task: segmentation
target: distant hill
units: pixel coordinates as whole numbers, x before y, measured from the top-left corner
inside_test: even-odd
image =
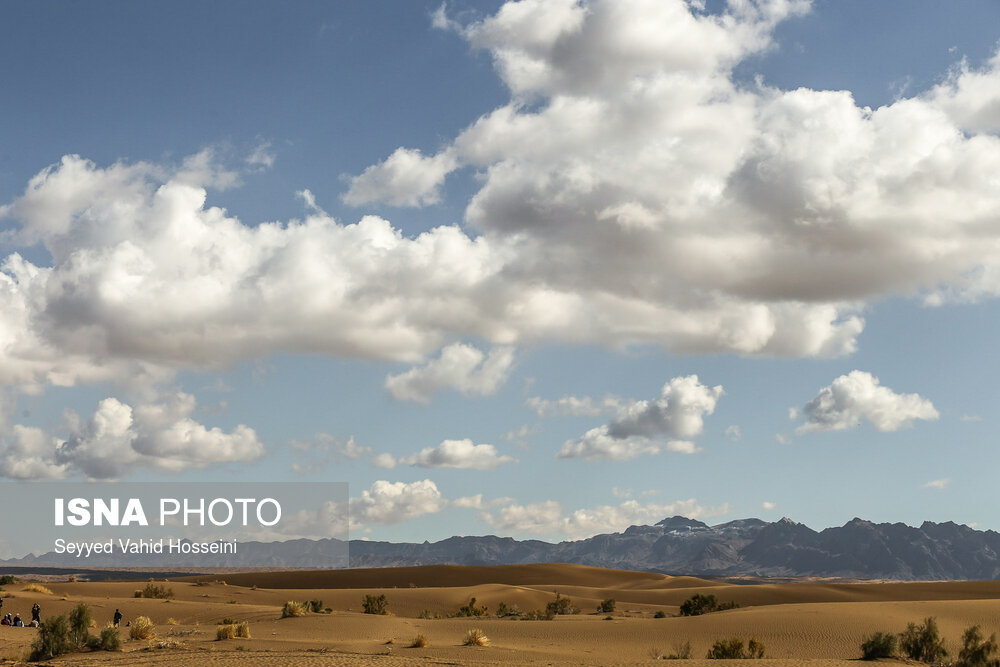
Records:
[[[557,562],[629,570],[640,570],[679,575],[711,576],[826,577],[913,580],[975,580],[1000,579],[1000,533],[977,530],[953,523],[924,523],[918,528],[899,523],[875,523],[856,518],[842,526],[817,531],[786,518],[770,523],[753,518],[712,525],[682,517],[670,517],[651,526],[632,526],[620,533],[604,534],[581,540],[556,543],[489,536],[453,537],[433,543],[397,543],[355,540],[350,542],[350,567],[373,568],[450,564],[465,565],[508,565]],[[272,567],[343,567],[343,543],[332,540],[294,540],[285,542],[240,544],[240,559],[228,558],[218,565],[241,567],[243,558]],[[52,553],[1,562],[11,566],[142,567],[144,558],[117,556],[106,563],[92,558],[85,562]],[[170,563],[174,568],[195,565],[179,561]]]

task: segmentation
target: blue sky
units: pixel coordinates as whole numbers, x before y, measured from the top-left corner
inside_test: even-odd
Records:
[[[0,401],[0,475],[10,479],[347,481],[351,484],[353,536],[414,541],[486,533],[559,540],[613,531],[679,512],[712,523],[745,516],[790,517],[819,529],[859,516],[876,521],[957,521],[995,530],[995,334],[1000,318],[1000,59],[997,4],[767,0],[745,2],[521,0],[517,2],[432,2],[258,3],[84,4],[6,3],[0,9],[3,150],[0,154]]]

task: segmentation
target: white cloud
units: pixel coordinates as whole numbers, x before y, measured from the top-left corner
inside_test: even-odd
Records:
[[[275,155],[272,148],[271,142],[263,142],[258,145],[246,159],[246,164],[251,168],[258,171],[263,171],[272,167],[275,161]]]
[[[761,505],[762,509],[768,511],[772,510],[776,508],[776,503],[768,501],[764,501]]]
[[[378,468],[387,469],[394,469],[398,463],[397,458],[391,454],[387,453],[380,453],[372,458],[371,461],[372,465]]]
[[[526,405],[535,411],[539,417],[565,416],[596,416],[604,414],[615,414],[621,407],[622,399],[616,396],[609,395],[599,400],[589,397],[565,396],[554,400],[544,399],[540,397],[531,397],[527,399]]]
[[[289,444],[303,458],[292,463],[293,473],[302,474],[320,472],[332,463],[347,460],[358,460],[372,455],[372,447],[360,445],[352,435],[345,439],[321,432],[316,434],[308,441],[293,441]]]
[[[741,428],[737,425],[731,425],[725,429],[724,434],[727,438],[734,442],[739,442],[742,438],[742,432]]]
[[[265,451],[254,430],[241,424],[229,432],[206,427],[190,418],[196,406],[193,396],[179,391],[161,397],[155,402],[139,404],[135,408],[114,398],[103,399],[89,420],[84,423],[76,414],[68,413],[65,428],[70,434],[64,439],[53,437],[36,428],[15,425],[8,436],[0,440],[0,475],[20,479],[60,478],[79,474],[91,479],[119,478],[136,468],[147,467],[177,471],[217,464],[253,461],[261,457]]]
[[[695,499],[676,501],[668,504],[652,503],[643,504],[635,500],[628,500],[616,506],[606,505],[585,509],[579,509],[564,515],[562,504],[556,501],[547,501],[525,505],[511,504],[494,513],[485,513],[480,517],[499,533],[510,535],[529,535],[578,539],[602,533],[619,532],[631,525],[641,525],[653,523],[669,516],[682,515],[692,518],[706,518],[727,514],[730,510],[728,504],[715,507],[700,506]]]
[[[429,403],[434,393],[447,388],[453,388],[468,396],[476,395],[485,396],[494,394],[507,379],[514,363],[514,350],[508,347],[501,347],[491,350],[488,356],[474,347],[459,343],[443,347],[438,358],[397,375],[390,375],[386,378],[385,387],[396,400]]]
[[[559,453],[559,459],[582,458],[589,460],[604,460],[621,461],[668,451],[691,454],[701,451],[692,441],[683,438],[696,437],[704,431],[704,415],[712,414],[724,388],[720,386],[710,388],[700,383],[696,375],[672,378],[664,385],[657,400],[622,401],[618,407],[616,417],[607,425],[591,429],[578,439],[565,442]]]
[[[837,378],[829,385],[821,389],[817,396],[804,406],[802,413],[807,421],[795,430],[799,434],[818,431],[842,430],[858,426],[863,418],[868,420],[877,431],[888,432],[910,427],[914,420],[936,420],[940,415],[930,401],[916,394],[899,394],[881,385],[879,379],[864,371],[855,370]]]
[[[475,444],[469,439],[461,440],[445,440],[437,446],[425,448],[415,455],[401,459],[400,462],[411,466],[431,468],[450,468],[484,470],[490,470],[495,469],[505,464],[515,462],[514,458],[504,455],[498,455],[496,448],[490,444]]]
[[[446,152],[428,157],[422,156],[421,151],[399,148],[382,163],[368,167],[362,174],[350,179],[350,187],[342,199],[349,205],[358,206],[380,200],[395,206],[414,207],[437,203],[441,199],[438,190],[448,173],[456,167],[456,161]]]
[[[374,523],[392,525],[428,514],[434,514],[446,508],[448,504],[432,480],[425,480],[409,483],[399,482],[393,483],[383,480],[375,481],[370,488],[363,491],[360,497],[351,499],[351,525]]]
[[[939,479],[930,481],[924,484],[922,488],[928,488],[932,489],[941,490],[947,487],[952,480],[949,478]]]
[[[960,421],[965,422],[982,422],[982,417],[975,415],[963,415],[960,417]]]

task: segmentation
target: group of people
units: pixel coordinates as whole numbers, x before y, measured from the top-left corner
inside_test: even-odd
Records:
[[[25,627],[25,623],[18,613],[12,614],[8,612],[0,620],[0,625],[16,627]],[[32,618],[27,627],[39,627],[41,623],[40,614],[40,606],[36,603],[31,607]],[[0,596],[0,611],[2,611],[3,602],[3,598]]]

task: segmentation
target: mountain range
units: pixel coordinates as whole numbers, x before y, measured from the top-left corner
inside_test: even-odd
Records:
[[[1000,578],[1000,534],[994,531],[979,531],[960,524],[924,522],[919,528],[899,523],[874,523],[856,518],[841,526],[817,531],[786,518],[770,523],[752,517],[711,526],[696,520],[675,516],[652,525],[632,526],[622,532],[557,543],[492,536],[454,537],[436,542],[406,543],[354,540],[349,543],[350,567],[388,567],[442,564],[489,565],[559,562],[681,575],[715,576],[810,577],[916,580],[980,580]],[[343,567],[347,562],[343,541],[298,539],[284,542],[241,542],[237,556],[227,556],[216,562],[170,560],[171,567],[266,565],[270,567]],[[49,552],[1,562],[10,566],[142,567],[150,564],[146,557],[117,554],[112,557],[73,558]]]

